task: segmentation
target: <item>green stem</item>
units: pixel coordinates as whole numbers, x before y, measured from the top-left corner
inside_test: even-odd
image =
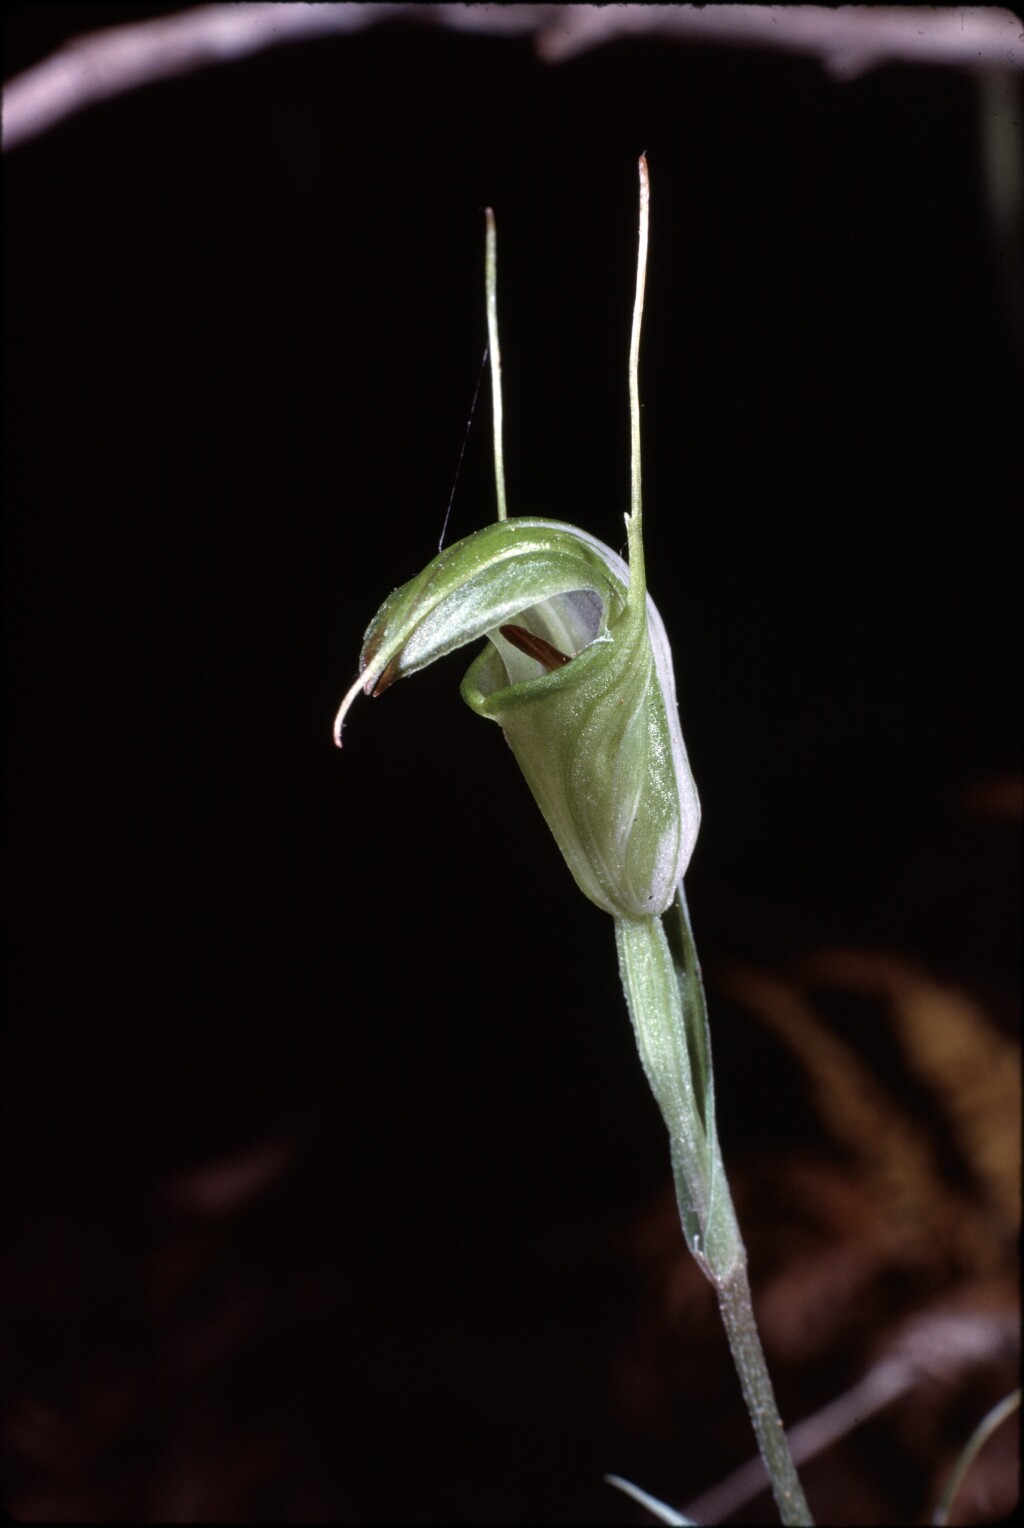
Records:
[[[812,1522],[783,1430],[754,1317],[746,1266],[746,1252],[734,1211],[717,1136],[707,1016],[700,973],[681,882],[676,901],[667,915],[668,929],[659,918],[616,919],[616,935],[622,980],[644,1070],[669,1130],[677,1198],[684,1235],[695,1259],[715,1289],[733,1357],[760,1450],[783,1524],[807,1525]]]
[[[627,519],[631,587],[641,602],[645,599],[646,583],[642,531],[642,489],[639,386],[638,377],[639,350],[645,292],[649,226],[650,185],[646,157],[641,155],[639,161],[640,197],[637,275],[628,368],[631,452],[631,514]]]
[[[762,1459],[768,1473],[781,1520],[785,1524],[807,1525],[812,1521],[778,1410],[754,1315],[745,1259],[726,1278],[713,1280],[723,1321]]]
[[[500,352],[498,331],[496,281],[496,229],[493,210],[486,207],[485,277],[487,321],[492,387],[494,453],[498,520],[507,519],[507,513],[503,453],[503,419]]]

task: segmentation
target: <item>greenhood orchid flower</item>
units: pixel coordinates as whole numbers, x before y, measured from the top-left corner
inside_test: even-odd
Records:
[[[637,918],[666,911],[690,859],[699,823],[699,804],[679,725],[670,648],[657,610],[639,580],[614,551],[576,527],[545,519],[519,517],[493,523],[440,553],[425,570],[387,599],[366,631],[358,679],[343,702],[335,727],[339,742],[345,713],[360,690],[375,694],[467,643],[486,636],[487,644],[461,683],[462,697],[477,714],[498,722],[583,894],[615,917]],[[631,543],[641,534],[627,519]]]

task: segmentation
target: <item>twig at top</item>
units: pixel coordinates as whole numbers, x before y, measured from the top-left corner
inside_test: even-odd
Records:
[[[489,5],[377,3],[302,5],[254,3],[233,5],[214,4],[93,33],[66,43],[52,56],[13,79],[3,90],[3,148],[10,149],[32,140],[86,108],[158,80],[183,75],[287,43],[358,31],[395,20],[465,32],[532,37],[537,56],[552,65],[626,37],[649,36],[714,46],[730,46],[815,57],[836,80],[849,80],[883,64],[898,63],[1024,71],[1024,44],[1018,19],[1008,10],[983,7],[952,8],[713,5]]]

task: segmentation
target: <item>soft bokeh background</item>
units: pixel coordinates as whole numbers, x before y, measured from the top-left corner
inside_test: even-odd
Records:
[[[635,264],[637,153],[648,152],[654,198],[642,372],[649,578],[674,644],[684,729],[705,812],[687,887],[710,987],[724,1150],[734,1169],[784,1415],[795,1421],[856,1383],[902,1321],[946,1296],[1007,1316],[1015,1239],[1008,1218],[956,1209],[1003,1202],[1017,1138],[1012,1088],[1019,966],[1021,391],[1019,217],[1012,178],[997,218],[985,166],[1021,116],[1013,82],[895,66],[837,85],[812,61],[659,42],[622,42],[550,68],[527,43],[388,25],[156,85],[72,119],[5,161],[4,286],[5,1504],[25,1518],[640,1523],[645,1515],[602,1483],[612,1469],[681,1504],[740,1464],[751,1444],[715,1320],[672,1224],[666,1143],[634,1053],[607,920],[576,894],[501,740],[458,700],[459,657],[353,713],[340,754],[330,724],[377,604],[435,553],[484,343],[481,208],[496,207],[510,509],[571,519],[618,546],[628,497],[627,351]],[[920,1521],[957,1444],[1014,1379],[1010,1339],[1001,1366],[941,1375],[941,1418],[912,1397],[904,1427],[877,1424],[807,1479],[823,1521]],[[923,1209],[902,1244],[871,1174],[822,1101],[768,978],[832,994],[818,1009],[932,1158],[948,1236],[939,1252]],[[980,1113],[906,1061],[899,998],[874,967],[807,965],[838,948],[880,953],[982,1017],[994,1178],[951,1118]],[[5,23],[7,79],[72,35],[126,18],[122,6],[25,8]],[[456,539],[493,516],[489,412],[482,392],[448,531]],[[889,1175],[902,1181],[899,1125]]]

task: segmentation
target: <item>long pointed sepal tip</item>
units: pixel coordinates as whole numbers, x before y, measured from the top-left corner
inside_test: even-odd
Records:
[[[368,682],[365,670],[354,682],[344,696],[334,721],[333,734],[335,745],[340,748],[344,745],[342,737],[345,718],[347,713],[360,691],[369,694],[374,680],[373,676]]]

